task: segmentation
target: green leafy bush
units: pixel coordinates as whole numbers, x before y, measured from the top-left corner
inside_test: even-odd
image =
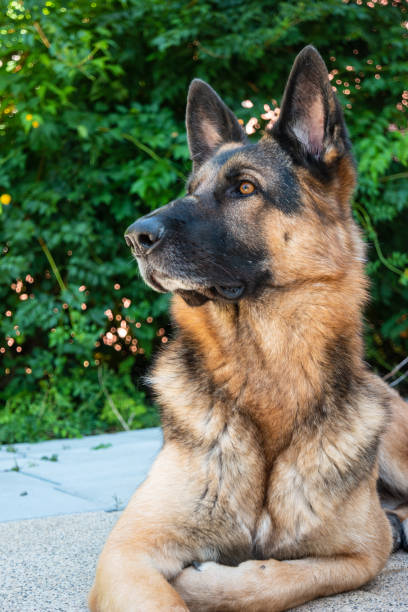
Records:
[[[314,43],[325,59],[346,114],[360,170],[360,185],[355,197],[355,213],[368,238],[373,300],[367,312],[368,359],[384,374],[406,355],[408,342],[408,265],[407,212],[408,208],[407,63],[408,7],[401,1],[365,1],[319,0],[315,2],[219,0],[186,3],[173,0],[109,0],[105,2],[18,0],[6,3],[0,27],[0,237],[1,241],[0,288],[2,306],[0,316],[1,383],[0,394],[0,440],[9,442],[57,436],[71,436],[124,427],[139,427],[157,423],[156,413],[139,381],[154,348],[168,340],[167,297],[154,295],[141,281],[122,237],[125,229],[136,217],[180,195],[190,168],[184,130],[185,96],[189,81],[196,76],[209,80],[248,126],[263,126],[278,103],[294,56],[305,44]]]

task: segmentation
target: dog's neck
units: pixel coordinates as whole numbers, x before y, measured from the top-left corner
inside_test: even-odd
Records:
[[[271,459],[284,446],[296,423],[300,424],[319,406],[326,403],[321,391],[333,396],[331,403],[344,401],[351,385],[362,370],[361,311],[364,296],[360,273],[350,272],[340,278],[323,282],[313,282],[274,291],[258,301],[242,300],[237,305],[209,302],[198,308],[190,308],[179,296],[173,298],[172,313],[179,330],[179,339],[191,347],[199,346],[200,362],[213,387],[226,390],[233,406],[246,413],[254,420],[270,447]]]

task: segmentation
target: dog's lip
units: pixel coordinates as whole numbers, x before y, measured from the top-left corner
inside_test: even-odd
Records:
[[[176,294],[181,292],[185,294],[191,293],[192,294],[198,294],[210,300],[216,300],[221,298],[222,300],[230,302],[235,302],[242,297],[245,291],[245,287],[243,284],[237,285],[216,285],[197,286],[196,288],[189,290],[176,290]]]
[[[238,282],[222,284],[216,284],[212,285],[208,284],[198,284],[188,289],[183,287],[177,288],[166,288],[166,278],[169,278],[156,271],[150,271],[144,276],[149,285],[155,290],[162,293],[174,292],[177,293],[181,291],[200,294],[210,300],[221,299],[232,302],[236,301],[241,298],[245,291],[245,286],[242,282]]]
[[[168,290],[163,287],[158,281],[154,274],[152,273],[148,276],[148,281],[151,286],[157,291],[161,292],[162,293],[168,293]]]

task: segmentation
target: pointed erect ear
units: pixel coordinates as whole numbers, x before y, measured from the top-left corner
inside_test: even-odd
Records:
[[[281,105],[281,109],[279,119],[272,129],[272,133],[296,160],[298,163],[327,166],[350,150],[350,145],[341,107],[332,89],[325,64],[320,55],[314,47],[308,45],[300,52],[295,61],[288,80]]]
[[[187,133],[191,159],[193,160],[194,167],[201,165],[221,145],[228,142],[246,142],[246,136],[235,116],[211,87],[200,79],[196,79],[191,82],[188,94],[186,116]]]

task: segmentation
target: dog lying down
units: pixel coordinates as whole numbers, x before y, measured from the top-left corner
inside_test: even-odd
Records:
[[[362,310],[367,298],[363,240],[351,214],[350,199],[357,177],[342,112],[330,83],[324,62],[314,47],[306,47],[297,57],[288,80],[278,121],[256,144],[249,143],[237,119],[207,84],[194,79],[188,95],[186,124],[193,168],[185,196],[137,220],[124,235],[146,282],[157,291],[173,293],[171,311],[175,335],[155,361],[150,380],[162,410],[164,444],[145,482],[139,487],[110,536],[101,555],[89,601],[92,612],[232,611],[275,612],[288,609],[313,599],[360,587],[382,571],[393,546],[408,545],[408,408],[404,401],[366,366],[363,360]],[[386,494],[393,510],[388,519],[380,503],[379,490]]]

